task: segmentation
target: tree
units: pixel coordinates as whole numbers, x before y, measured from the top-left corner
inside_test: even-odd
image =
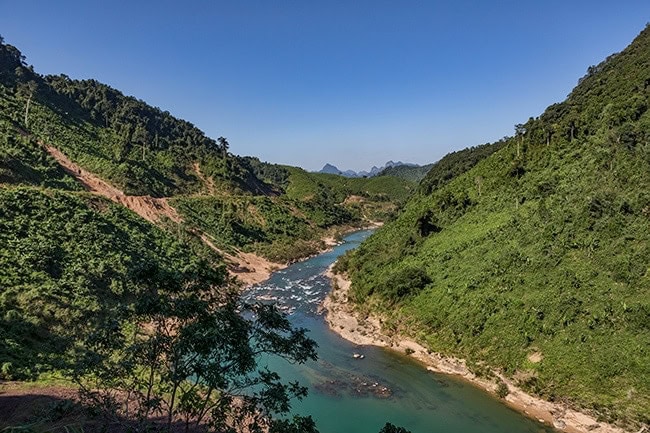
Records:
[[[38,84],[35,81],[31,80],[24,84],[19,85],[19,92],[23,95],[26,100],[24,120],[24,124],[27,129],[28,125],[28,118],[30,106],[32,99],[38,88]]]
[[[523,139],[526,133],[526,126],[523,124],[516,124],[515,127],[515,133],[517,140],[516,142],[517,146],[517,158],[521,157],[520,156],[520,147],[523,141]]]
[[[481,176],[475,176],[474,180],[477,187],[478,196],[481,197],[481,189],[483,182],[483,177]]]
[[[402,427],[398,427],[392,424],[387,422],[383,428],[378,432],[381,433],[412,433],[409,431]]]
[[[222,152],[224,160],[227,156],[227,152],[229,148],[229,144],[226,138],[222,136],[217,139],[217,140],[219,147],[219,148]]]
[[[145,161],[145,153],[148,140],[148,133],[146,127],[140,123],[138,123],[135,128],[132,138],[132,140],[136,143],[140,142],[142,151],[142,161]]]
[[[270,426],[269,433],[319,433],[311,416],[304,417],[298,416],[294,416],[292,420],[287,420],[285,419],[273,421]]]
[[[141,280],[149,282],[132,307],[123,306],[94,325],[82,345],[73,375],[86,401],[103,410],[114,419],[135,419],[141,429],[149,428],[152,416],[163,417],[167,431],[181,421],[186,428],[203,426],[215,431],[259,431],[275,425],[274,417],[289,413],[291,399],[305,397],[307,390],[297,383],[283,383],[277,373],[264,369],[258,369],[257,360],[263,354],[274,354],[296,364],[316,359],[316,343],[307,337],[305,329],[293,329],[288,319],[273,306],[260,304],[246,304],[241,301],[236,289],[224,287],[219,273],[197,267],[184,275],[163,273],[156,267],[142,270]],[[298,417],[290,425],[310,425],[307,419]]]

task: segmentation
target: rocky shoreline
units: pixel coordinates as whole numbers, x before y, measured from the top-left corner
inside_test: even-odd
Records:
[[[229,270],[230,275],[240,281],[244,287],[253,286],[269,279],[272,273],[286,268],[294,262],[288,262],[282,263],[274,262],[253,253],[248,253],[240,252],[236,255],[229,255],[225,254],[226,261],[230,263]],[[328,252],[341,243],[340,238],[355,231],[375,229],[381,227],[383,223],[374,221],[363,227],[346,226],[338,227],[326,234],[321,240],[324,246],[322,249],[313,254],[302,258],[297,261],[303,261],[315,256]],[[213,249],[217,248],[211,245]]]
[[[623,429],[597,420],[592,416],[572,409],[558,403],[549,402],[529,394],[517,387],[515,382],[494,371],[496,380],[489,380],[472,373],[464,360],[431,352],[417,342],[402,336],[387,335],[381,328],[379,318],[373,316],[362,318],[348,301],[348,293],[351,283],[345,275],[333,274],[332,267],[325,273],[332,281],[332,290],[328,295],[323,304],[326,320],[331,329],[345,339],[359,345],[373,345],[387,348],[412,357],[424,364],[429,371],[439,373],[456,375],[487,391],[496,395],[499,387],[507,386],[508,393],[503,399],[509,406],[536,420],[568,433],[627,433]]]

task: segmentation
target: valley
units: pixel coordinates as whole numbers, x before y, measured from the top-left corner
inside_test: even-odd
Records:
[[[513,136],[451,152],[435,162],[420,165],[389,162],[379,170],[342,172],[328,163],[320,172],[235,154],[226,137],[211,138],[192,123],[96,80],[37,73],[19,49],[0,38],[0,407],[19,408],[0,420],[0,430],[53,432],[69,421],[72,429],[90,433],[109,425],[130,431],[263,431],[271,433],[334,433],[346,431],[394,433],[444,431],[526,432],[551,431],[614,433],[647,431],[650,422],[650,29],[647,25],[627,48],[590,67],[566,99],[515,125]],[[63,397],[57,409],[29,412],[31,388]]]

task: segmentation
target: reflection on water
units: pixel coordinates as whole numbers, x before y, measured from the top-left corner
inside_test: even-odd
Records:
[[[547,433],[554,430],[518,414],[484,392],[458,379],[449,376],[431,373],[408,357],[385,349],[371,346],[356,346],[330,331],[321,314],[319,307],[331,287],[328,279],[321,274],[344,252],[357,246],[372,231],[361,231],[348,236],[343,244],[328,252],[274,273],[269,280],[247,290],[243,297],[248,301],[274,302],[288,314],[294,326],[306,328],[310,331],[310,337],[317,341],[319,360],[301,365],[292,365],[273,357],[264,358],[261,362],[281,374],[285,380],[297,380],[310,388],[309,397],[293,404],[295,413],[312,414],[321,433],[377,433],[387,421],[404,427],[415,433],[443,432],[448,433]]]

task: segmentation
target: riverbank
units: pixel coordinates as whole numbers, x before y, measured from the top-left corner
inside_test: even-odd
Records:
[[[379,318],[374,316],[361,317],[347,300],[351,283],[344,275],[334,274],[331,266],[325,275],[332,280],[332,289],[323,303],[326,313],[326,321],[331,329],[345,339],[359,345],[373,345],[387,348],[403,354],[407,354],[425,365],[429,371],[459,376],[477,386],[496,395],[501,382],[506,385],[509,392],[503,400],[511,407],[538,421],[554,426],[556,429],[570,433],[626,433],[623,429],[598,421],[592,416],[573,410],[561,404],[549,402],[528,394],[516,386],[514,382],[498,373],[495,373],[496,381],[477,376],[470,371],[464,360],[433,353],[411,339],[397,335],[389,335],[382,330]]]
[[[284,263],[274,262],[254,253],[248,253],[239,251],[236,255],[231,255],[221,252],[229,263],[228,269],[231,276],[235,277],[246,287],[258,284],[269,279],[272,273],[286,268],[294,262],[286,262]],[[310,255],[303,257],[297,261],[303,261],[315,256],[331,251],[336,246],[340,244],[343,237],[355,231],[376,229],[382,226],[383,222],[371,221],[367,225],[359,227],[353,226],[343,226],[335,227],[327,231],[321,239],[322,247]]]

